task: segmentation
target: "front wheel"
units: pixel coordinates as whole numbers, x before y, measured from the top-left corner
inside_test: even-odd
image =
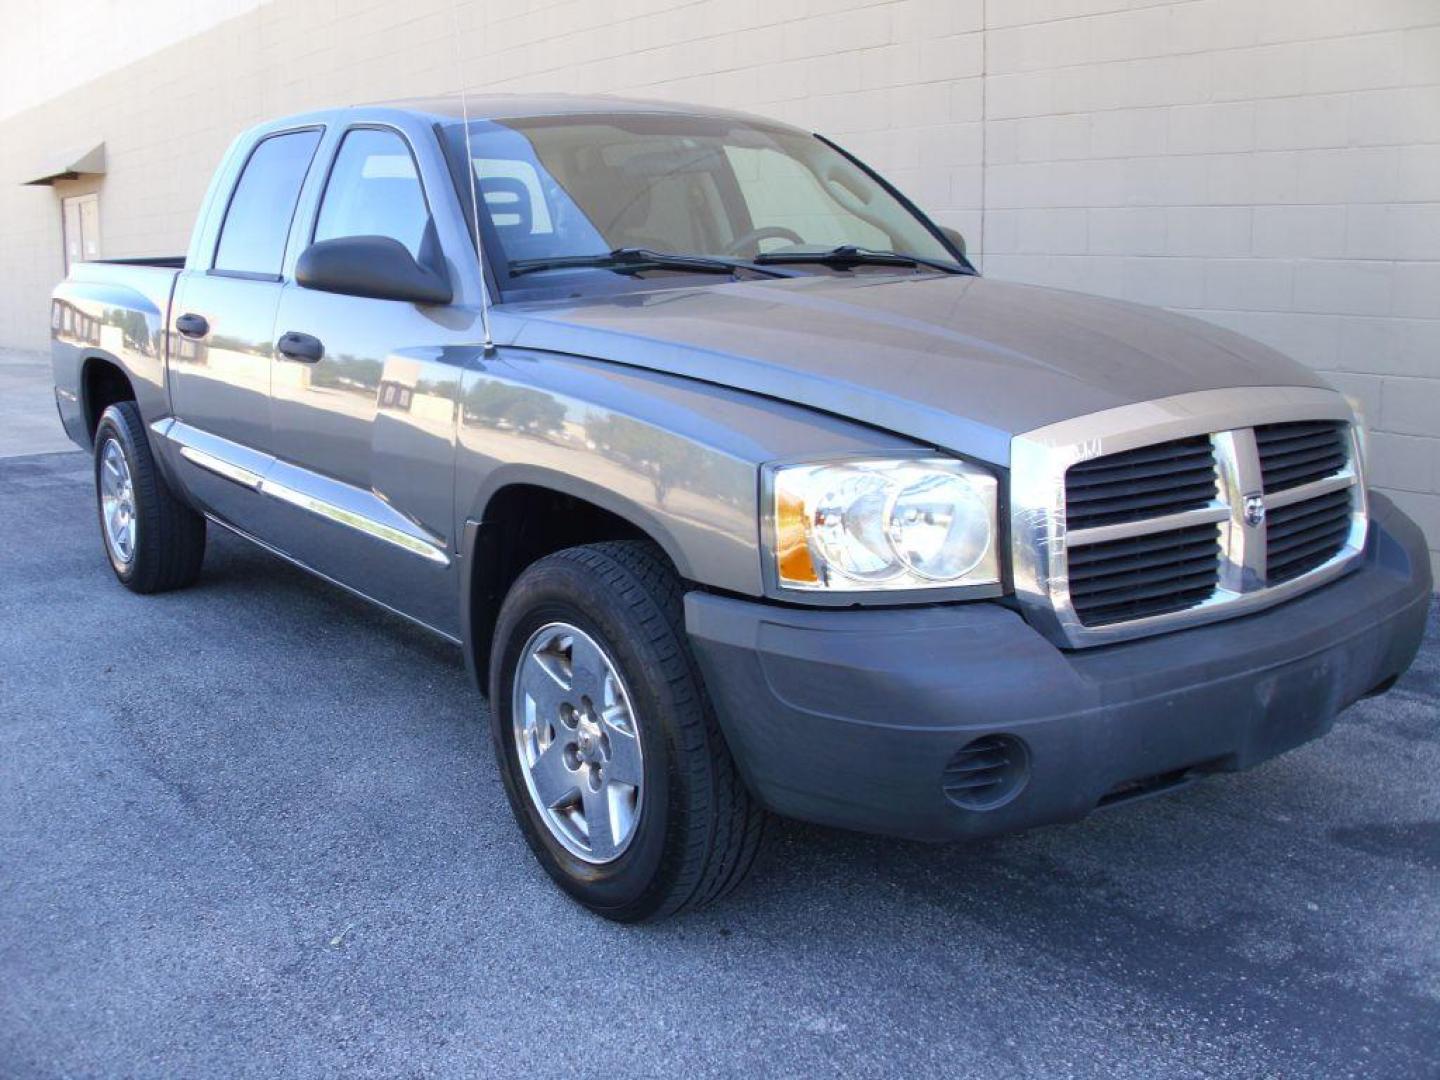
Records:
[[[179,501],[171,492],[152,457],[140,412],[134,402],[123,402],[106,408],[97,426],[94,443],[94,466],[101,536],[111,567],[120,582],[136,593],[152,593],[181,588],[194,582],[201,570],[207,530],[204,517]]]
[[[506,597],[498,620],[490,672],[492,735],[511,807],[530,847],[551,877],[574,898],[603,917],[626,922],[655,918],[714,901],[738,886],[756,859],[764,833],[765,813],[748,794],[725,745],[683,631],[682,582],[656,549],[636,542],[609,542],[568,549],[539,560],[523,572]]]

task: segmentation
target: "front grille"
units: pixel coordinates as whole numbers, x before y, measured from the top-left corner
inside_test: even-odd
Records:
[[[1066,474],[1067,528],[1072,530],[1155,517],[1206,505],[1217,496],[1213,447],[1208,436],[1201,435],[1096,458],[1073,466]]]
[[[1090,543],[1074,548],[1069,558],[1070,596],[1078,618],[1085,626],[1101,626],[1188,608],[1205,601],[1216,589],[1220,557],[1219,532],[1213,523],[1196,527]],[[1215,505],[1218,494],[1214,447],[1209,435],[1199,435],[1090,459],[1070,467],[1065,478],[1067,530],[1073,535],[1081,530],[1132,523]]]
[[[1158,423],[1151,405],[1135,405],[1137,427],[1127,430],[1112,412],[1091,431],[1082,417],[1017,437],[1012,450],[1012,526],[1015,539],[1017,593],[1048,635],[1067,645],[1101,644],[1258,610],[1348,569],[1363,548],[1366,527],[1363,483],[1348,423],[1339,419],[1289,420],[1248,427],[1228,423],[1236,410],[1260,411],[1256,402],[1271,398],[1292,417],[1296,398],[1313,398],[1318,417],[1335,417],[1335,400],[1326,392],[1257,388],[1238,398],[1202,392],[1192,399],[1204,406],[1220,401],[1214,412],[1193,411],[1191,432],[1208,421],[1209,431],[1147,444],[1141,437],[1148,422],[1174,433],[1179,407]]]
[[[1087,626],[1100,626],[1190,608],[1209,598],[1217,588],[1221,552],[1219,528],[1212,523],[1193,527],[1085,545],[1072,550],[1069,557],[1070,599],[1081,622]]]
[[[1300,486],[1334,474],[1346,465],[1348,458],[1346,424],[1333,421],[1301,421],[1260,426],[1254,429],[1262,476],[1263,489],[1267,494]]]
[[[1318,567],[1339,553],[1351,532],[1352,498],[1350,489],[1340,489],[1309,499],[1269,510],[1267,520],[1268,561],[1267,584],[1274,585],[1294,579]]]

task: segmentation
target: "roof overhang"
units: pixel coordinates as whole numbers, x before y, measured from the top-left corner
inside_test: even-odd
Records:
[[[106,171],[106,160],[105,145],[103,140],[87,149],[82,148],[56,153],[44,162],[34,178],[21,182],[25,185],[38,186],[52,185],[59,180],[75,179],[83,175],[103,175]]]

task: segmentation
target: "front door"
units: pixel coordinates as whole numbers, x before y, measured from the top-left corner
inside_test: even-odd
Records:
[[[290,507],[281,547],[315,569],[445,633],[457,632],[453,539],[456,409],[465,341],[473,341],[470,312],[457,307],[347,296],[307,289],[288,281],[281,293],[274,335],[278,342],[291,335],[308,342],[310,354],[276,352],[273,359],[271,418],[276,463],[265,486]],[[423,263],[438,260],[438,243],[419,173],[406,140],[392,128],[356,127],[341,140],[316,216],[312,241],[363,235],[390,237],[402,243]]]

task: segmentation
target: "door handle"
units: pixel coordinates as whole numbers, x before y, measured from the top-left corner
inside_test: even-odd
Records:
[[[203,316],[192,313],[185,313],[176,318],[175,327],[178,332],[187,337],[200,338],[208,334],[209,328],[208,322]]]
[[[282,334],[277,343],[277,351],[287,359],[298,362],[316,363],[323,357],[324,349],[322,342],[313,335],[297,332],[287,332]]]

